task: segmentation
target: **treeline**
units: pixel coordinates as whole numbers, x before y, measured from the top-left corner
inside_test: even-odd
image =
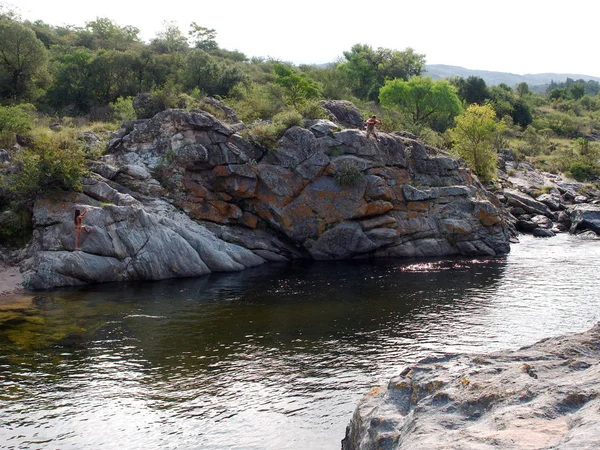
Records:
[[[493,142],[513,146],[520,157],[535,160],[549,170],[567,170],[568,157],[544,158],[567,143],[559,140],[592,139],[600,128],[599,83],[567,79],[564,83],[552,82],[542,95],[532,91],[527,84],[488,86],[480,77],[456,78],[436,81],[424,76],[425,56],[409,48],[402,51],[357,44],[343,54],[338,61],[325,66],[296,65],[271,59],[248,57],[240,52],[219,48],[216,31],[192,22],[185,32],[170,22],[147,43],[142,42],[137,28],[118,24],[108,18],[98,18],[82,27],[50,25],[40,21],[24,21],[12,13],[4,13],[0,18],[0,100],[4,108],[27,104],[23,111],[33,109],[52,117],[84,117],[97,121],[117,121],[147,116],[166,108],[199,106],[205,96],[222,98],[247,123],[274,119],[272,128],[257,129],[253,136],[259,141],[271,146],[285,127],[303,118],[326,117],[316,101],[320,99],[343,99],[352,101],[366,114],[376,114],[384,119],[384,131],[404,129],[420,136],[435,146],[451,149],[455,144],[448,130],[456,126],[457,120],[473,104],[492,108],[498,121],[504,121],[503,138]],[[8,131],[0,123],[0,138],[6,144],[14,128]],[[134,98],[141,93],[146,93],[144,106],[135,105]],[[597,173],[597,161],[587,156],[592,175]],[[580,146],[571,143],[575,153]]]

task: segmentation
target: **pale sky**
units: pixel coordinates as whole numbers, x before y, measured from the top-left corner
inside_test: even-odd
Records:
[[[598,43],[599,2],[595,0],[573,0],[569,2],[546,0],[507,0],[497,1],[475,0],[349,1],[307,0],[285,1],[257,0],[206,0],[167,2],[124,0],[104,0],[85,2],[78,0],[12,0],[7,3],[16,4],[22,18],[33,21],[39,19],[52,25],[82,25],[99,17],[107,17],[122,26],[131,25],[140,29],[142,39],[148,42],[161,28],[164,21],[175,21],[185,35],[192,20],[203,27],[216,29],[218,46],[230,50],[238,50],[249,56],[271,57],[299,64],[333,62],[356,43],[402,50],[409,47],[426,56],[426,64],[448,64],[472,69],[508,72],[519,74],[556,72],[600,76],[600,61],[594,49]]]

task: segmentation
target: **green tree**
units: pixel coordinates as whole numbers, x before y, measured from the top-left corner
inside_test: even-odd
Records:
[[[41,94],[40,90],[46,86],[49,80],[47,71],[48,61],[48,54],[43,42],[38,39],[33,30],[13,20],[5,18],[0,18],[0,94],[4,97],[16,100],[33,100]]]
[[[196,22],[192,22],[189,29],[188,34],[192,43],[195,48],[207,51],[214,50],[218,49],[218,45],[215,40],[216,38],[216,30],[203,27],[196,24]]]
[[[497,150],[494,144],[506,125],[502,122],[497,122],[496,113],[490,105],[481,106],[474,104],[469,106],[463,115],[456,117],[456,126],[448,131],[454,144],[453,152],[464,159],[469,167],[484,181],[490,181],[496,177],[497,161]]]
[[[46,94],[46,100],[55,110],[59,111],[68,107],[76,112],[87,113],[91,107],[93,97],[90,86],[91,63],[93,59],[93,54],[89,49],[81,47],[74,47],[73,46],[54,46],[51,51],[53,56],[54,74],[53,80]]]
[[[569,96],[575,100],[578,100],[582,98],[585,93],[585,82],[581,81],[575,81],[569,88]]]
[[[456,94],[456,89],[445,80],[434,81],[429,77],[415,76],[406,81],[397,79],[386,82],[380,92],[379,98],[382,105],[387,108],[397,108],[409,115],[415,124],[426,124],[435,127],[436,123],[448,123],[454,117],[462,112],[462,105]],[[439,129],[436,131],[445,131]]]
[[[86,23],[85,29],[80,31],[80,37],[82,40],[82,45],[91,49],[108,49],[124,51],[136,44],[140,44],[139,35],[139,29],[132,26],[120,26],[110,19],[106,18],[96,18],[98,19]]]
[[[119,97],[127,97],[137,94],[137,79],[136,74],[133,70],[133,62],[135,58],[135,54],[128,52],[123,52],[112,50],[101,50],[96,53],[90,64],[89,71],[89,87],[93,96],[94,104],[105,106],[114,101]]]
[[[526,82],[522,82],[518,84],[517,85],[515,89],[520,98],[522,98],[526,96],[531,92],[527,83]]]
[[[549,91],[548,92],[548,96],[549,100],[558,100],[563,99],[567,97],[567,90],[564,88],[554,88]]]
[[[243,83],[247,82],[247,78],[245,74],[238,65],[230,61],[215,57],[200,49],[196,49],[189,52],[186,57],[183,77],[184,85],[190,91],[197,88],[206,95],[215,95],[226,96],[233,87],[239,83]]]
[[[471,76],[467,78],[458,77],[449,81],[457,88],[457,95],[464,101],[466,105],[476,103],[482,105],[490,96],[486,83],[481,77]]]
[[[276,75],[274,83],[280,86],[284,89],[285,97],[289,104],[296,106],[306,100],[319,98],[321,95],[320,87],[317,82],[311,79],[304,73],[299,73],[292,68],[282,64],[275,64],[273,70]]]
[[[531,124],[533,120],[533,117],[529,105],[523,99],[519,98],[514,103],[511,117],[512,117],[514,123],[519,125],[524,128]]]
[[[352,92],[349,86],[349,81],[346,75],[343,71],[339,70],[337,64],[325,67],[309,66],[300,66],[300,70],[307,74],[312,79],[319,83],[322,89],[322,93],[324,98],[337,100],[350,98],[352,96]]]
[[[188,50],[188,43],[187,39],[183,34],[175,22],[164,21],[162,30],[158,32],[155,38],[151,40],[151,46],[155,52],[160,53],[167,54],[181,52]]]
[[[379,91],[386,81],[394,79],[400,79],[407,80],[411,77],[420,75],[425,70],[425,55],[416,53],[411,47],[403,51],[381,48],[374,50],[371,46],[364,44],[356,44],[348,51],[343,53],[346,61],[339,65],[339,70],[343,71],[349,80],[354,94],[363,99],[377,100]]]

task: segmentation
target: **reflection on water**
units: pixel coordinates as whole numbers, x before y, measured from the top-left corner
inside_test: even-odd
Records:
[[[403,366],[427,355],[464,351],[486,351],[529,344],[543,337],[586,329],[600,319],[600,244],[563,236],[547,240],[524,239],[506,258],[471,260],[297,263],[289,265],[271,265],[234,274],[218,274],[198,279],[107,286],[39,294],[31,306],[0,310],[0,443],[7,448],[84,448],[337,449],[357,400],[371,387],[398,373]]]

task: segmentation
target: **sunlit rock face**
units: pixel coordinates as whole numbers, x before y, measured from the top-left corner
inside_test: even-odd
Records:
[[[245,126],[238,121],[227,123],[204,111],[167,110],[147,119],[126,123],[110,140],[105,157],[89,166],[95,174],[86,180],[82,195],[39,202],[34,213],[36,231],[29,264],[28,286],[36,288],[126,279],[158,279],[181,276],[194,276],[216,270],[239,270],[267,261],[284,261],[296,258],[339,259],[374,257],[411,257],[453,255],[497,255],[509,252],[509,228],[503,208],[457,160],[402,133],[379,133],[379,142],[358,129],[344,129],[339,121],[315,120],[288,129],[279,140],[276,149],[267,150],[254,143],[243,130]],[[71,214],[77,206],[91,209],[85,221],[94,231],[83,239],[79,255],[69,253],[74,248]],[[207,246],[233,257],[234,263],[209,264],[207,260],[221,260],[221,255],[206,251]],[[136,244],[127,245],[128,235],[135,236]],[[198,246],[195,239],[212,242]],[[337,120],[333,108],[331,118]]]
[[[600,324],[583,334],[544,340],[516,351],[507,351],[481,355],[450,355],[423,360],[391,379],[387,386],[375,388],[361,400],[351,420],[342,443],[342,450],[391,449],[525,449],[538,448],[569,449],[600,448],[600,400],[598,396],[600,377]]]

